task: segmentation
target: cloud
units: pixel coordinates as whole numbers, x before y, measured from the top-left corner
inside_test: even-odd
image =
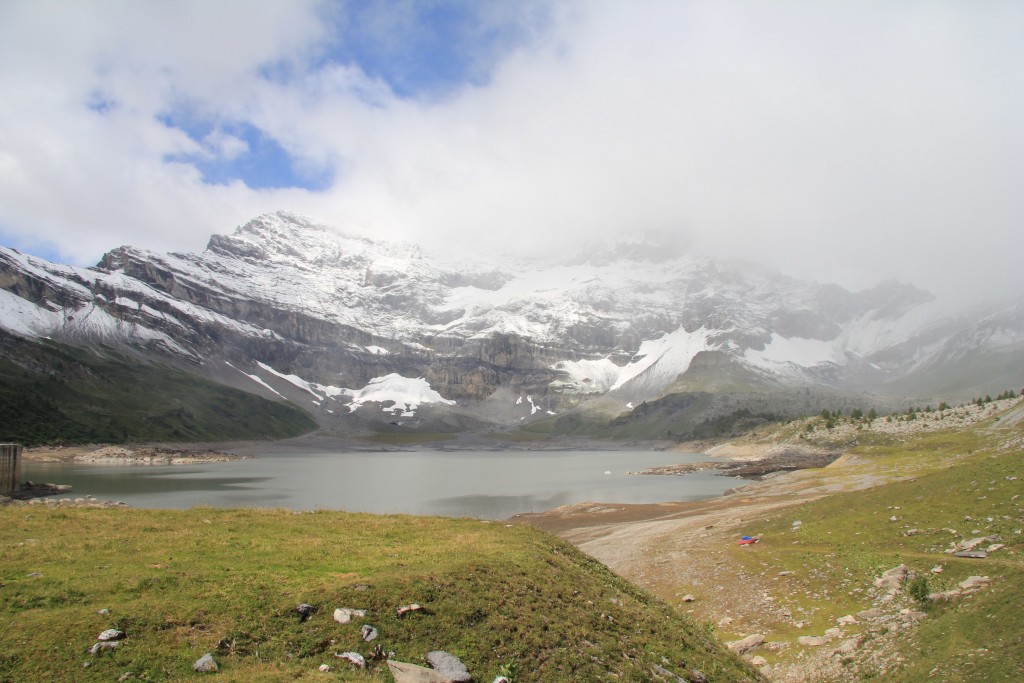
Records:
[[[86,262],[123,241],[158,249],[201,249],[206,239],[266,210],[287,209],[445,248],[456,243],[501,251],[573,250],[587,240],[650,230],[676,232],[706,251],[762,262],[798,276],[863,288],[891,276],[944,293],[1024,289],[1016,260],[1023,251],[1024,173],[1024,8],[1017,3],[736,2],[334,3],[4,3],[0,14],[0,228],[14,239],[50,240],[69,259]],[[200,129],[174,121],[183,106],[205,123]],[[259,181],[270,166],[280,172]]]

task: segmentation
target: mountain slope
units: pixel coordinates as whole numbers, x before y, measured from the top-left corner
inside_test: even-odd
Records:
[[[863,292],[799,281],[754,265],[720,261],[637,239],[589,248],[572,257],[530,262],[492,262],[480,257],[431,254],[413,245],[346,236],[302,216],[282,212],[258,217],[228,235],[214,235],[202,254],[158,254],[128,247],[112,250],[93,268],[69,267],[0,248],[0,324],[14,334],[88,346],[102,343],[153,358],[173,359],[203,376],[276,400],[288,398],[313,411],[322,425],[345,430],[353,420],[414,425],[421,417],[402,396],[353,402],[374,383],[387,378],[403,386],[421,378],[430,397],[423,405],[485,421],[522,422],[563,411],[597,397],[611,398],[623,407],[673,391],[770,392],[802,387],[902,395],[911,390],[969,394],[983,388],[1002,389],[1024,349],[1024,319],[1019,306],[947,315],[930,295],[905,284],[886,282]],[[505,396],[510,405],[492,411],[494,396]]]

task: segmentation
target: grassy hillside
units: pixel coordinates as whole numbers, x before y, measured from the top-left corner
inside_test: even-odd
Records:
[[[533,528],[478,521],[320,512],[197,509],[185,511],[28,507],[0,507],[0,681],[103,680],[161,681],[194,680],[191,664],[207,651],[215,654],[224,681],[337,680],[338,673],[319,673],[322,662],[336,668],[345,680],[392,680],[384,662],[372,662],[362,673],[331,655],[354,650],[369,656],[377,644],[401,661],[421,663],[426,652],[441,648],[461,658],[477,681],[489,681],[502,672],[515,681],[652,681],[654,665],[684,676],[695,667],[713,681],[757,681],[757,674],[715,642],[710,632],[554,537]],[[128,635],[119,649],[99,656],[85,654],[102,630],[119,627]],[[334,608],[365,608],[367,616],[344,625],[332,621]],[[320,609],[304,624],[293,609],[302,602]],[[370,644],[359,637],[362,624],[372,624],[381,634]],[[396,607],[415,602],[428,610],[398,618]]]
[[[167,365],[141,361],[108,348],[85,349],[44,341],[37,343],[0,333],[0,438],[30,445],[50,442],[201,441],[258,438],[283,438],[298,435],[316,428],[314,419],[295,406],[277,403],[215,383]]]

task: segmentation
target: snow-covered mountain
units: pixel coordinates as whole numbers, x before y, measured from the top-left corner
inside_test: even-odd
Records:
[[[408,419],[422,406],[487,406],[499,401],[515,406],[513,418],[559,411],[593,396],[619,397],[624,405],[675,390],[707,389],[709,377],[728,373],[732,387],[760,390],[802,386],[873,392],[969,391],[986,386],[1017,386],[1024,352],[1024,310],[1021,305],[949,316],[929,294],[893,281],[862,292],[800,281],[748,264],[724,262],[641,241],[593,247],[568,259],[513,264],[454,254],[431,254],[413,245],[345,236],[304,217],[282,212],[256,218],[227,236],[215,234],[202,254],[158,254],[125,246],[112,250],[93,268],[70,267],[0,247],[0,326],[17,335],[84,344],[102,343],[172,360],[218,380],[267,395],[303,397],[325,413],[345,415],[369,404]]]

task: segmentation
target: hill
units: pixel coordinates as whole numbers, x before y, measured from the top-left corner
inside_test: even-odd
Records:
[[[0,633],[0,681],[194,681],[192,663],[212,652],[224,681],[336,680],[337,673],[320,673],[320,664],[328,664],[346,680],[391,680],[384,661],[372,659],[375,652],[420,665],[429,651],[444,650],[460,658],[478,682],[505,675],[514,683],[617,680],[687,680],[756,681],[761,677],[716,641],[710,631],[553,536],[533,528],[467,520],[318,512],[195,509],[186,511],[73,508],[39,505],[0,507],[0,611],[6,627]],[[95,656],[85,653],[109,627],[127,634],[120,646]],[[335,608],[363,609],[366,614],[345,625],[332,619]],[[369,664],[364,672],[333,655],[350,651],[361,653]],[[303,602],[317,609],[306,622],[294,610]],[[380,634],[369,643],[361,636],[364,623]],[[396,609],[413,602],[422,608],[401,616]]]

